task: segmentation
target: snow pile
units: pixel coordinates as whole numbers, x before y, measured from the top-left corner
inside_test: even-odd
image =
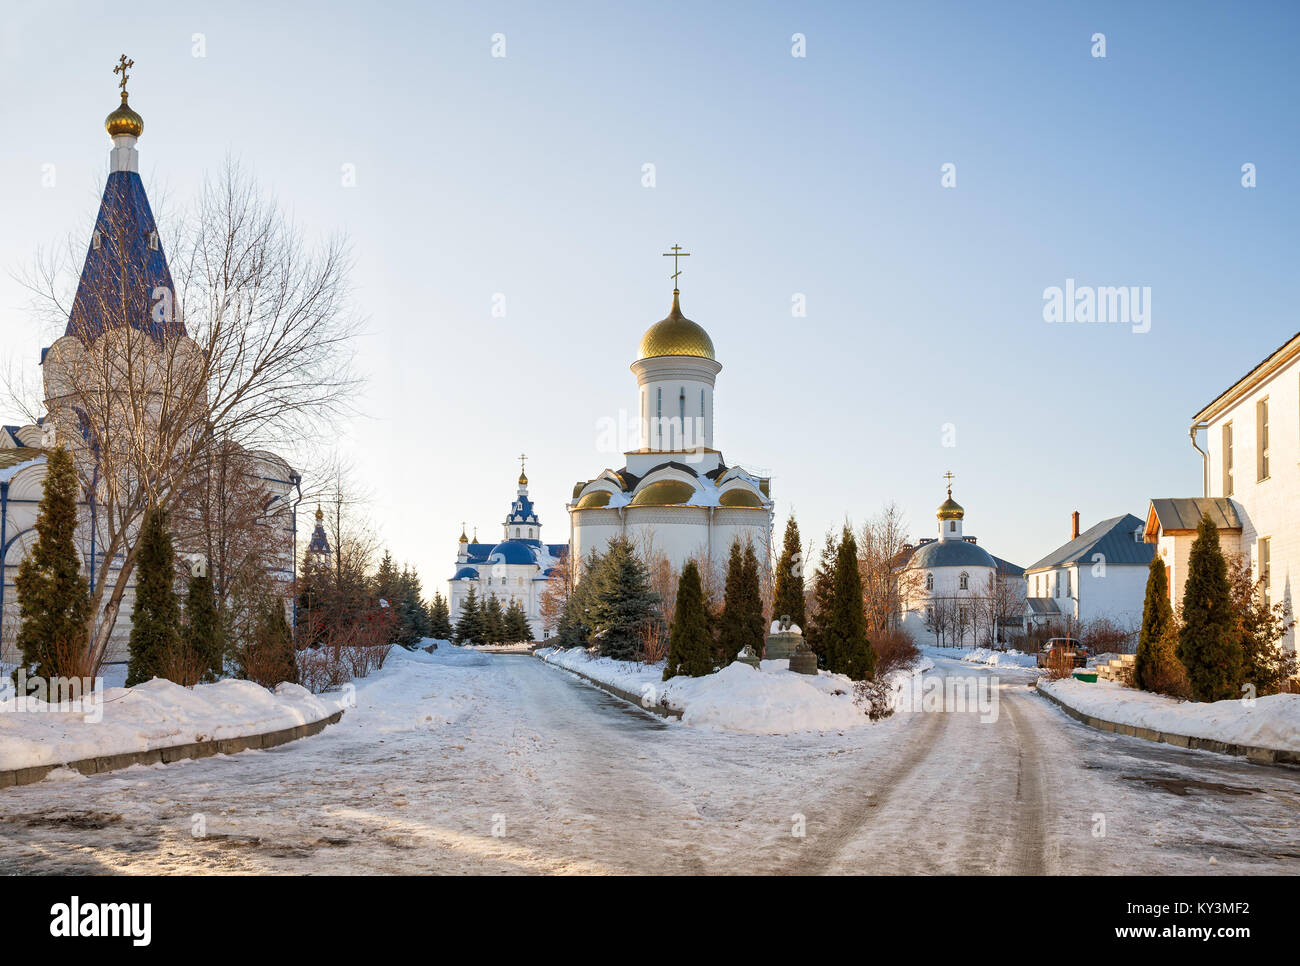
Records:
[[[1300,694],[1283,694],[1257,698],[1250,707],[1243,700],[1228,700],[1209,703],[1185,702],[1103,681],[1088,684],[1071,678],[1053,682],[1040,681],[1038,686],[1077,711],[1103,720],[1180,735],[1264,748],[1300,751]]]
[[[16,698],[11,688],[0,702],[0,770],[28,767],[264,733],[319,721],[351,704],[351,691],[316,696],[298,685],[282,683],[272,692],[250,681],[228,680],[186,688],[161,678],[129,688],[111,687],[76,700],[51,705],[34,697]]]
[[[863,710],[853,702],[853,682],[843,675],[821,672],[815,676],[790,672],[787,660],[762,660],[761,671],[738,661],[704,678],[676,677],[663,682],[663,663],[648,665],[593,656],[582,648],[540,650],[537,654],[549,663],[573,670],[608,685],[641,696],[643,704],[660,704],[682,712],[683,724],[722,731],[749,734],[785,734],[802,731],[841,731],[871,724]],[[927,660],[910,672],[894,672],[888,680],[897,700],[907,679],[935,665]]]
[[[368,733],[403,733],[434,730],[464,718],[482,703],[480,678],[492,665],[493,658],[469,648],[439,641],[440,646],[432,652],[394,648],[381,669],[355,682],[355,705],[364,715],[348,714],[345,723],[355,718],[352,727],[364,727]],[[436,667],[436,674],[419,673],[431,666]]]
[[[1016,650],[998,651],[985,648],[976,648],[960,656],[960,660],[967,663],[1001,667],[1020,667],[1031,668],[1036,667],[1036,656],[1028,655]]]
[[[815,676],[789,672],[788,661],[762,661],[763,669],[759,670],[740,662],[735,662],[709,676],[697,678],[679,677],[663,683],[669,705],[683,708],[683,723],[723,731],[751,734],[784,734],[801,731],[839,731],[860,727],[869,723],[862,709],[853,703],[853,683],[843,675],[820,673]]]

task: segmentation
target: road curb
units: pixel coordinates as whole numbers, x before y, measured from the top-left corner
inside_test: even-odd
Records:
[[[1035,691],[1042,697],[1055,704],[1071,717],[1095,729],[1188,749],[1203,750],[1236,757],[1243,757],[1255,763],[1290,766],[1300,764],[1300,752],[1230,743],[1216,740],[1172,733],[1115,722],[1089,715],[1069,705],[1062,699],[1039,688],[1035,685]]]
[[[130,752],[0,771],[0,789],[36,783],[58,768],[70,768],[84,775],[100,774],[137,765],[167,764],[187,759],[197,759],[220,754],[233,754],[245,750],[271,748],[320,733],[326,726],[339,722],[344,712],[340,710],[325,718],[309,723],[260,734],[171,745],[138,752]]]
[[[657,703],[649,706],[643,704],[640,696],[601,681],[581,672],[545,660],[534,652],[533,655],[549,666],[571,674],[609,694],[633,705],[641,710],[667,718],[681,719],[683,713],[681,710],[669,708]]]

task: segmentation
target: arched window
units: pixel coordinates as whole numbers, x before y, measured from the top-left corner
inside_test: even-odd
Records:
[[[520,535],[520,528],[516,526],[515,531],[515,536],[517,539]]]
[[[934,575],[931,573],[927,573],[925,583],[926,590],[933,590],[934,586]]]
[[[960,576],[959,581],[960,581],[959,585],[960,589],[964,590],[968,589],[969,575],[964,571]]]
[[[534,538],[535,534],[534,532],[534,528],[530,527],[529,530],[529,536],[530,538]]]

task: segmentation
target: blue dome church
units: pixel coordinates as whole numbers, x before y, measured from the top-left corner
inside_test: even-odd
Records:
[[[535,640],[543,640],[547,633],[541,613],[541,598],[554,569],[568,554],[568,544],[544,544],[541,539],[541,523],[528,491],[528,481],[524,468],[525,457],[521,456],[521,472],[518,480],[516,496],[503,522],[502,539],[496,543],[478,542],[476,531],[473,542],[468,538],[463,527],[459,539],[454,576],[449,581],[448,602],[453,622],[457,619],[472,587],[481,602],[494,595],[504,610],[515,600],[523,607]]]

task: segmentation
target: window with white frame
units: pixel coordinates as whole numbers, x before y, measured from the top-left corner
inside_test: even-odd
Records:
[[[1261,482],[1269,477],[1269,440],[1268,423],[1269,419],[1268,406],[1268,398],[1256,402],[1256,432],[1257,454],[1257,481]]]
[[[1223,496],[1233,496],[1233,485],[1233,426],[1231,420],[1222,426],[1222,480]]]

